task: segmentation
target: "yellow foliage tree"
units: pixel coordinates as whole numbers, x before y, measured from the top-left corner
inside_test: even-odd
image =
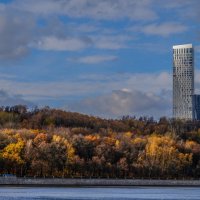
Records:
[[[174,172],[183,170],[186,167],[191,165],[192,161],[192,154],[186,153],[185,154],[180,152],[179,151],[176,147],[176,143],[175,142],[171,137],[167,136],[159,136],[153,135],[148,138],[148,141],[146,145],[145,150],[139,157],[138,162],[149,169],[149,174],[151,175],[152,173],[157,174],[161,173],[161,175],[168,174]]]
[[[62,136],[57,135],[53,135],[53,137],[52,141],[60,143],[63,143],[67,148],[66,157],[67,155],[67,161],[69,162],[73,162],[74,158],[75,151],[71,143],[66,139],[61,137]]]
[[[22,165],[24,164],[24,160],[23,160],[21,155],[22,155],[25,144],[23,144],[25,143],[21,140],[16,143],[12,143],[8,145],[3,149],[2,154],[2,158],[7,161],[15,165]]]

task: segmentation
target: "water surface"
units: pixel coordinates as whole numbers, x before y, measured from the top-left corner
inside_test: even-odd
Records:
[[[47,200],[200,200],[200,189],[196,187],[197,188],[189,187],[163,187],[159,188],[151,187],[141,187],[119,188],[115,187],[115,188],[111,187],[93,188],[70,188],[56,187],[58,188],[50,187],[52,188],[47,187],[43,188],[33,187],[0,187],[0,200],[40,200],[38,199]]]

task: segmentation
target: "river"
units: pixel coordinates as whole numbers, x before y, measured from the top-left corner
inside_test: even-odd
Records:
[[[82,187],[78,188],[72,187],[73,188],[67,187],[68,188],[60,187],[41,187],[43,188],[35,187],[0,187],[0,200],[40,200],[38,199],[47,200],[200,200],[200,189],[196,187],[123,187]]]

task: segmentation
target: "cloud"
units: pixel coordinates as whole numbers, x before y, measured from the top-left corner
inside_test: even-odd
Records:
[[[167,4],[163,4],[162,2],[160,3],[164,5],[162,6],[169,9],[178,8],[182,7],[187,6],[187,7],[191,5],[191,1],[185,0],[168,0]]]
[[[198,45],[196,46],[195,47],[196,52],[200,53],[200,45]]]
[[[130,74],[127,78],[125,82],[127,84],[123,87],[130,88],[132,88],[136,90],[147,92],[159,93],[163,90],[171,90],[172,88],[172,77],[170,73],[166,72],[162,72],[158,73],[140,73]]]
[[[94,44],[95,47],[99,49],[103,49],[116,50],[126,48],[128,47],[127,42],[135,38],[128,36],[124,34],[122,35],[97,35],[92,37]]]
[[[35,44],[32,46],[42,50],[46,50],[61,51],[75,51],[83,49],[89,47],[91,43],[91,40],[87,38],[76,38],[72,37],[63,39],[64,38],[59,38],[52,36],[46,36],[48,37],[44,37]]]
[[[152,24],[141,26],[131,28],[132,31],[138,31],[143,33],[147,35],[155,35],[164,37],[169,36],[175,34],[182,33],[188,30],[188,27],[184,25],[178,23],[172,22],[168,22],[164,23],[159,23],[161,24],[155,23]]]
[[[99,76],[87,77],[87,80],[100,80],[100,85],[98,90],[104,90],[104,93],[94,96],[88,96],[81,100],[73,103],[66,108],[69,109],[89,114],[94,114],[103,117],[117,117],[125,115],[148,116],[152,116],[152,115],[156,118],[163,116],[171,116],[172,92],[172,79],[170,74],[166,72],[162,72],[160,73],[152,73],[130,74],[117,74],[110,76],[103,77]]]
[[[16,93],[21,94],[24,98],[29,100],[31,101],[35,101],[43,99],[47,99],[50,98],[59,101],[59,98],[74,96],[81,96],[86,94],[89,95],[96,90],[97,90],[98,86],[98,85],[94,84],[90,84],[92,83],[86,81],[83,83],[76,79],[77,80],[56,81],[45,81],[29,82],[25,82],[13,80],[8,80],[2,79],[0,82],[1,87],[5,89],[7,91],[12,94]]]
[[[76,78],[76,80],[70,80],[49,82],[37,82],[31,83],[21,82],[17,82],[13,80],[0,80],[0,86],[11,94],[19,93],[23,96],[7,95],[2,95],[5,99],[1,98],[1,104],[3,105],[9,102],[15,104],[17,103],[24,104],[27,103],[23,101],[34,102],[39,105],[48,105],[52,106],[51,102],[55,102],[58,106],[69,110],[106,117],[118,117],[123,115],[150,116],[152,115],[156,118],[166,115],[167,116],[171,116],[172,95],[172,78],[170,74],[166,72],[162,72],[158,73],[143,73],[137,74],[133,73],[102,75],[104,74],[94,74],[82,75]],[[200,76],[199,72],[197,71],[196,83],[197,89],[200,88],[198,76]]]
[[[100,0],[102,1],[96,0],[67,0],[69,1],[63,0],[47,0],[49,1],[43,0],[37,1],[33,0],[29,0],[29,3],[25,0],[17,0],[12,3],[12,7],[16,9],[25,11],[41,15],[65,15],[70,17],[79,18],[84,18],[82,17],[88,18],[104,20],[117,20],[127,18],[133,20],[151,20],[156,18],[157,16],[152,7],[152,0],[139,0],[141,1],[135,0]]]
[[[154,0],[101,0],[103,1],[95,0],[92,1],[88,0],[47,0],[36,1],[30,0],[27,4],[27,0],[15,0],[5,4],[0,4],[0,45],[0,59],[5,60],[9,60],[23,57],[33,48],[45,51],[75,51],[84,50],[88,48],[95,49],[118,50],[131,47],[134,40],[138,39],[133,32],[130,34],[130,29],[137,32],[149,35],[169,36],[173,34],[181,33],[187,30],[187,26],[177,22],[154,23],[150,20],[159,20]],[[127,28],[127,26],[132,26],[134,22],[130,21],[128,25],[117,27],[115,25],[111,26],[107,26],[105,20],[122,20],[138,20],[134,28]],[[83,21],[76,20],[76,18],[87,18],[96,20]],[[177,8],[178,3],[173,3],[171,0],[171,7]],[[151,23],[146,25],[138,25],[142,23],[144,19],[146,24],[149,19]],[[164,9],[165,7],[159,3],[159,8]],[[70,17],[69,20],[61,18],[64,16]],[[150,49],[154,48],[146,48]]]
[[[195,71],[195,93],[200,94],[200,70],[198,69],[196,70]]]
[[[85,64],[97,64],[107,62],[113,61],[117,60],[118,57],[117,56],[107,55],[90,55],[92,56],[87,56],[74,59],[72,60],[74,61]]]
[[[23,99],[24,98],[20,95],[13,95],[9,94],[4,90],[0,89],[0,106],[7,106],[22,105],[33,106],[35,105],[31,102]]]
[[[17,81],[11,78],[10,80],[5,78],[0,79],[0,86],[10,93],[17,93],[23,95],[24,98],[31,100],[32,97],[40,99],[45,97],[54,98],[58,100],[58,98],[69,96],[92,96],[95,94],[109,93],[110,91],[117,90],[121,90],[125,88],[130,90],[137,90],[145,92],[150,92],[160,94],[162,90],[170,90],[172,86],[172,82],[170,73],[165,72],[158,73],[139,73],[141,74],[133,73],[125,73],[101,74],[82,74],[76,77],[76,79],[73,78],[60,81],[39,81],[35,82]]]
[[[127,73],[101,74],[86,74],[78,76],[74,79],[59,81],[41,81],[31,83],[23,82],[19,82],[12,80],[0,80],[0,86],[11,94],[17,93],[22,95],[23,98],[38,105],[44,105],[57,106],[68,110],[86,113],[96,115],[103,117],[118,117],[124,115],[149,116],[153,115],[156,119],[165,115],[171,117],[172,93],[172,75],[167,72],[161,72],[159,73]],[[195,78],[196,91],[198,94],[200,87],[199,81],[200,79],[200,72],[196,71],[197,78]]]
[[[171,51],[171,45],[167,45],[164,43],[156,42],[152,43],[154,42],[148,42],[144,43],[143,42],[139,43],[136,43],[132,45],[132,48],[143,52],[146,51],[152,53],[160,54],[164,54],[169,52],[170,49]]]
[[[104,117],[113,117],[126,115],[137,116],[150,116],[154,115],[154,117],[158,117],[166,115],[169,115],[170,111],[170,103],[169,99],[166,99],[160,96],[156,95],[152,93],[146,93],[136,90],[131,91],[123,90],[115,90],[117,91],[112,91],[112,93],[100,96],[93,98],[88,98],[82,101],[77,104],[71,106],[71,108],[75,111],[83,112],[89,114],[93,114],[98,115]]]
[[[44,36],[38,39],[36,42],[32,43],[31,47],[36,48],[42,50],[64,51],[75,51],[93,47],[94,48],[101,49],[116,50],[124,48],[128,48],[127,42],[134,38],[124,35],[101,35],[97,34],[99,35],[78,36],[73,36],[69,35],[68,37],[59,36],[50,35],[52,36]]]
[[[6,60],[18,58],[24,56],[28,51],[28,46],[33,33],[34,24],[34,20],[30,17],[27,18],[25,13],[23,16],[15,14],[10,11],[4,11],[0,13],[0,59],[8,59]]]

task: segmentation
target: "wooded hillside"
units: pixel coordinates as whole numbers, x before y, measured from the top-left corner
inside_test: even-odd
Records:
[[[15,174],[18,176],[61,177],[70,177],[129,178],[187,178],[191,177],[196,178],[200,178],[200,122],[188,122],[169,120],[163,117],[158,121],[154,121],[153,118],[146,118],[124,117],[118,120],[110,120],[48,108],[28,110],[23,106],[0,108],[0,174],[7,173]]]

